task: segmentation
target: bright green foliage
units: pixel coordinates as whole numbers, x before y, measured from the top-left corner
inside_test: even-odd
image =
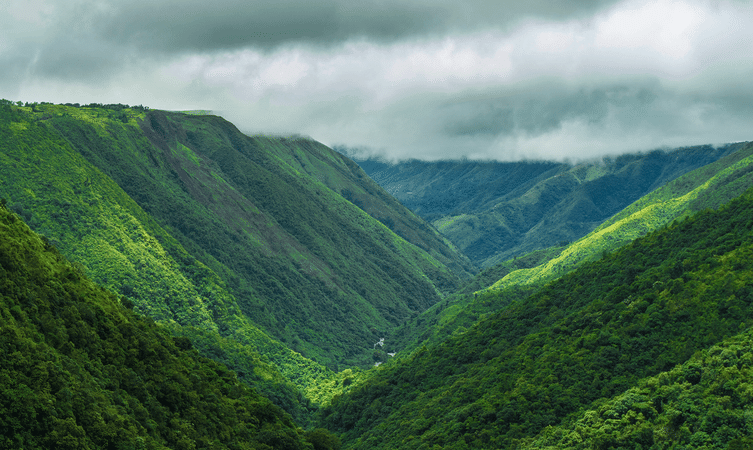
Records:
[[[583,238],[566,246],[540,250],[491,267],[480,273],[461,290],[398,329],[390,339],[398,342],[401,351],[413,351],[423,343],[438,342],[460,327],[468,327],[480,317],[497,311],[508,304],[510,300],[534,291],[546,283],[571,271],[588,261],[593,261],[645,234],[693,212],[709,207],[715,208],[739,195],[753,183],[753,145],[744,144],[735,152],[715,162],[682,176],[640,199],[610,219]],[[501,291],[491,297],[480,294],[489,286]]]
[[[248,137],[219,117],[148,111],[119,110],[41,105],[36,113],[7,107],[10,115],[7,180],[0,193],[7,194],[15,211],[27,215],[31,226],[56,241],[64,254],[81,263],[95,280],[133,301],[139,310],[157,319],[214,329],[226,337],[247,319],[294,350],[336,369],[339,365],[370,364],[368,349],[389,329],[425,309],[459,285],[459,277],[448,268],[448,264],[465,276],[471,265],[437,236],[436,232],[385,195],[355,164],[320,144],[300,139]],[[424,250],[406,242],[396,232],[415,240]],[[368,214],[392,225],[394,232]],[[26,146],[19,145],[20,138],[30,140]],[[90,191],[99,204],[86,198]],[[281,367],[284,376],[294,376]]]
[[[753,333],[749,330],[695,355],[687,362],[659,375],[642,380],[637,386],[595,408],[577,415],[567,425],[547,428],[538,436],[520,447],[527,449],[547,449],[640,448],[747,449],[753,446],[753,413],[750,408],[753,397]]]
[[[176,242],[167,235],[108,177],[88,163],[61,137],[47,126],[53,118],[40,119],[6,107],[3,119],[0,159],[0,191],[9,198],[9,207],[20,214],[34,229],[47,237],[66,255],[85,266],[85,270],[102,285],[129,298],[144,312],[158,320],[171,320],[216,329],[213,317],[227,313],[222,309],[227,300],[227,294],[203,264],[189,258]],[[92,134],[109,134],[102,128],[112,111],[99,109],[85,115],[75,108],[64,108],[79,116],[61,116],[59,120],[85,123]],[[204,283],[193,283],[191,279],[203,279]]]
[[[208,267],[186,252],[183,247],[108,177],[81,157],[49,124],[54,123],[61,127],[69,125],[87,136],[78,138],[80,142],[90,143],[102,139],[118,139],[114,146],[122,155],[141,141],[129,139],[129,126],[137,131],[135,119],[144,116],[140,110],[111,110],[99,108],[79,108],[44,105],[38,117],[20,109],[0,107],[0,195],[9,199],[7,206],[21,215],[37,231],[42,233],[64,254],[74,260],[78,270],[134,304],[137,310],[163,322],[203,328],[204,332],[198,337],[217,342],[219,333],[228,337],[238,345],[248,347],[242,352],[266,355],[270,363],[283,374],[301,390],[331,379],[335,376],[324,367],[305,358],[266,335],[245,317],[222,280]],[[324,394],[304,391],[319,403]],[[131,121],[111,120],[126,113]],[[297,393],[280,403],[289,406]],[[276,382],[260,390],[273,391]],[[148,147],[148,142],[142,138],[141,143]],[[289,412],[298,415],[297,407]],[[134,160],[134,169],[141,166]]]
[[[262,395],[291,414],[296,423],[304,427],[308,425],[311,413],[317,409],[314,403],[300,392],[297,386],[285,377],[276,369],[269,356],[261,354],[249,345],[244,345],[233,339],[223,337],[213,332],[190,326],[181,327],[173,324],[165,327],[175,336],[181,336],[190,340],[201,355],[233,368],[240,380],[253,387]],[[301,367],[301,372],[305,372],[305,367]],[[307,378],[301,373],[299,378]]]
[[[379,371],[351,393],[336,399],[323,412],[322,424],[340,433],[347,448],[467,448],[513,448],[550,426],[558,425],[587,407],[598,408],[598,399],[616,396],[646,377],[654,376],[688,360],[695,353],[753,326],[753,191],[717,211],[707,211],[649,235],[596,262],[588,264],[478,322],[469,330],[459,330],[443,343],[427,347]],[[484,300],[494,301],[494,293],[488,293]]]
[[[278,407],[238,381],[235,374],[220,364],[200,356],[186,338],[173,337],[149,319],[136,314],[119,302],[115,296],[89,281],[77,266],[66,261],[47,240],[32,233],[17,215],[0,208],[0,448],[117,449],[271,449],[336,448],[337,440],[322,430],[308,442],[308,436]]]
[[[461,289],[456,292],[458,294],[470,296],[477,292],[484,290],[513,271],[531,268],[539,266],[559,256],[567,246],[554,246],[529,253],[503,262],[490,267],[480,272],[472,279],[465,283]]]
[[[715,162],[684,175],[643,197],[603,223],[583,238],[568,246],[556,257],[534,268],[517,270],[507,275],[491,287],[497,289],[512,285],[542,283],[561,276],[584,262],[598,259],[604,254],[630,242],[677,219],[707,207],[715,208],[739,195],[753,183],[753,144],[748,143],[734,153]]]
[[[708,164],[740,148],[742,143],[719,147],[703,146],[625,155],[577,165],[542,161],[501,162],[460,160],[428,162],[411,160],[392,163],[376,160],[357,160],[376,181],[415,212],[430,221],[480,267],[487,268],[511,258],[540,249],[574,241],[584,236],[605,220],[644,195],[687,172]]]
[[[194,327],[183,327],[171,325],[166,327],[173,335],[188,337],[200,354],[230,367],[237,373],[239,380],[253,387],[261,394],[293,416],[298,425],[308,427],[313,413],[318,410],[319,405],[327,404],[332,397],[347,392],[361,381],[365,374],[358,369],[347,369],[335,374],[305,360],[281,345],[255,346],[254,342],[264,342],[263,339],[248,339],[236,334],[228,338],[220,336],[216,333]]]

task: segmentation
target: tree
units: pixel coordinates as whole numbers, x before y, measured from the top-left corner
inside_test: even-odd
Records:
[[[306,432],[305,439],[313,445],[315,450],[339,450],[342,444],[339,438],[322,427]]]

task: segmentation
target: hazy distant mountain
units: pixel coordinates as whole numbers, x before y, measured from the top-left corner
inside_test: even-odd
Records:
[[[576,240],[634,201],[678,176],[710,163],[736,150],[739,144],[719,147],[705,146],[604,158],[599,161],[575,165],[560,163],[527,161],[511,163],[466,160],[428,162],[413,160],[391,163],[373,159],[354,159],[373,179],[409,208],[429,221],[480,267],[489,267],[504,260],[536,250]]]

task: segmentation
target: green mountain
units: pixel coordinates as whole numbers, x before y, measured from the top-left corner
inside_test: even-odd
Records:
[[[624,245],[643,235],[675,220],[707,208],[717,208],[731,199],[738,196],[753,184],[753,142],[735,145],[735,152],[714,162],[686,174],[672,181],[642,197],[602,223],[586,236],[567,246],[556,256],[534,267],[511,271],[491,287],[498,288],[509,285],[542,283],[557,277],[584,262],[600,258],[603,253],[611,251]]]
[[[323,430],[304,431],[296,426],[289,415],[237,379],[236,375],[224,366],[199,355],[186,338],[172,336],[152,320],[135,313],[108,291],[94,284],[82,273],[81,266],[67,261],[48,240],[33,233],[18,216],[8,211],[3,201],[0,214],[0,448],[109,449],[184,449],[203,448],[226,449],[299,449],[340,448],[337,438]]]
[[[0,106],[0,198],[89,277],[178,335],[190,337],[202,354],[228,364],[246,383],[253,384],[304,425],[316,405],[349,388],[361,375],[356,369],[333,373],[339,366],[371,365],[374,344],[392,328],[435,303],[467,277],[473,267],[432,228],[389,197],[353,163],[318,143],[304,139],[248,137],[219,117],[182,114],[113,105],[80,107],[46,104],[18,107],[5,100]]]
[[[334,376],[327,368],[303,357],[267,335],[244,316],[225,284],[210,268],[193,257],[108,177],[90,164],[64,139],[44,121],[35,120],[30,111],[4,106],[0,108],[0,172],[0,197],[67,257],[73,259],[78,271],[87,274],[143,312],[195,339],[196,347],[206,351],[205,356],[222,355],[221,360],[242,373],[241,379],[274,398],[302,423],[309,419],[309,405],[299,400],[302,393],[315,404],[332,394],[322,391]],[[119,111],[97,108],[78,116],[91,119],[95,110],[106,117],[111,114],[116,117]],[[215,344],[222,336],[235,345],[224,346],[218,351]],[[79,113],[77,108],[69,108],[70,113]],[[242,360],[241,366],[231,364]]]
[[[405,324],[390,335],[390,339],[400,351],[416,349],[424,341],[439,342],[461,327],[469,327],[482,316],[497,311],[513,299],[530,294],[544,284],[566,274],[587,262],[596,260],[646,234],[685,216],[709,208],[715,208],[739,195],[753,184],[753,144],[747,142],[734,152],[712,163],[681,176],[644,196],[603,223],[584,237],[568,245],[539,250],[485,269],[456,293]],[[476,292],[490,288],[500,291],[496,302],[478,300]]]
[[[479,267],[487,268],[504,261],[537,250],[574,241],[587,234],[604,221],[638,199],[682,174],[711,163],[739,149],[741,144],[720,147],[704,146],[603,158],[599,161],[575,165],[563,163],[526,161],[511,163],[467,160],[430,162],[411,160],[392,163],[371,159],[355,159],[369,175],[397,199],[430,222],[468,256]]]
[[[351,392],[335,399],[324,411],[321,423],[341,434],[346,448],[517,448],[558,426],[579,432],[578,419],[595,425],[596,416],[583,414],[586,410],[604,411],[605,400],[618,396],[650,377],[659,377],[661,387],[677,379],[661,375],[696,354],[748,329],[753,323],[753,190],[716,211],[708,209],[649,234],[536,290],[532,295],[511,300],[503,297],[504,292],[490,291],[478,297],[480,302],[510,302],[497,313],[488,315],[466,330],[460,330],[439,344],[426,346],[408,358],[395,360],[377,370],[370,379]],[[661,390],[653,399],[672,401],[678,408],[665,414],[663,403],[635,404],[634,421],[613,415],[605,434],[616,439],[631,432],[628,424],[658,418],[642,431],[640,445],[650,442],[662,448],[715,439],[713,449],[744,441],[753,422],[746,415],[728,411],[738,422],[711,406],[711,396],[680,404],[683,393],[676,390]],[[746,399],[747,363],[741,350],[730,361],[741,362],[725,373],[722,387],[711,382],[694,392],[718,395],[720,388],[730,389],[729,407],[739,409]],[[609,440],[589,441],[599,448],[619,448]],[[716,377],[711,366],[699,371]],[[690,374],[687,382],[697,382],[696,375]]]
[[[498,179],[499,192],[510,187],[505,219],[534,223],[545,209],[556,221],[602,213],[625,202],[631,188],[654,189],[573,242],[540,249],[486,268],[472,280],[473,265],[440,233],[392,198],[349,159],[307,138],[246,136],[220,117],[105,105],[15,105],[0,101],[0,439],[0,448],[310,448],[438,448],[746,448],[753,428],[749,407],[750,343],[753,320],[753,264],[753,144],[628,156],[584,167],[530,162]],[[472,190],[483,171],[477,168],[467,173],[465,198],[447,184],[452,203],[482,207],[501,198]],[[701,167],[678,177],[694,164]]]

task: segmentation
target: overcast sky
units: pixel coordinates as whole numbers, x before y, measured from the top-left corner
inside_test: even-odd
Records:
[[[25,101],[124,103],[172,110],[213,109],[248,133],[307,135],[330,146],[345,146],[398,158],[489,158],[502,160],[583,158],[664,147],[753,140],[753,6],[751,2],[696,0],[667,1],[375,0],[4,0],[0,6],[0,98]]]

